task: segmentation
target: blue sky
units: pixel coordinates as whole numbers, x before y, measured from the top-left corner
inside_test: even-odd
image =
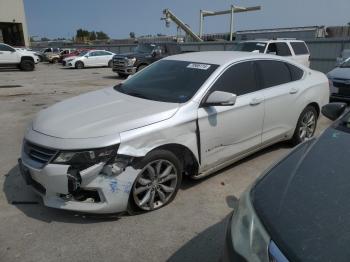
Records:
[[[350,0],[259,0],[239,0],[235,1],[219,0],[123,0],[24,0],[26,14],[29,32],[31,36],[47,37],[51,38],[62,37],[72,37],[75,33],[76,29],[81,28],[106,32],[111,38],[127,38],[132,30],[137,35],[141,35],[161,33],[171,35],[176,35],[176,28],[173,23],[170,28],[166,28],[164,22],[160,20],[163,9],[169,8],[197,33],[199,29],[199,10],[222,10],[229,9],[230,5],[250,6],[261,5],[263,10],[254,12],[235,14],[235,29],[238,30],[315,25],[343,25],[350,22]],[[229,32],[229,15],[218,17],[206,17],[204,27],[204,33]]]

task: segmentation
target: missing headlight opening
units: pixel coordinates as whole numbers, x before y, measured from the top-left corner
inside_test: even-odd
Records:
[[[115,176],[120,174],[125,171],[126,167],[132,164],[133,163],[135,158],[130,156],[122,155],[118,155],[113,159],[112,159],[103,167],[102,174],[108,176]]]

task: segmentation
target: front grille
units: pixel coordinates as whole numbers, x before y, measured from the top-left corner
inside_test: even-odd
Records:
[[[114,68],[118,68],[125,67],[126,65],[126,60],[123,58],[114,58],[113,61],[113,66]]]
[[[345,79],[334,79],[333,84],[335,87],[342,88],[349,88],[350,90],[350,85],[349,80]]]
[[[57,153],[57,150],[50,149],[25,141],[24,144],[24,151],[27,156],[34,161],[41,163],[43,165],[47,164]]]

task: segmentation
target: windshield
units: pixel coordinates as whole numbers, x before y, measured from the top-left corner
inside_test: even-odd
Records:
[[[192,97],[219,65],[197,63],[171,60],[162,60],[147,67],[123,83],[115,86],[115,90],[133,96],[156,101],[176,103],[183,103],[192,98]]]
[[[349,68],[350,66],[350,58],[348,58],[339,66],[342,68]]]
[[[86,55],[88,52],[89,51],[84,51],[80,52],[77,56],[81,57],[82,56]]]
[[[260,53],[264,53],[266,47],[266,43],[260,42],[244,42],[240,43],[236,46],[235,51],[239,51],[252,52],[256,50],[260,51],[258,52]]]
[[[151,44],[141,44],[139,45],[135,48],[135,52],[138,53],[151,53],[155,47],[155,45]]]

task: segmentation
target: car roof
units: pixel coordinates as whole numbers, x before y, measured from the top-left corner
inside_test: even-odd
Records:
[[[267,59],[284,60],[290,62],[292,62],[279,56],[265,54],[249,52],[229,51],[204,51],[200,52],[193,52],[182,54],[175,55],[164,58],[166,60],[173,60],[193,62],[200,63],[204,63],[222,65],[228,64],[230,63],[247,59]]]
[[[250,42],[256,42],[267,43],[284,42],[303,42],[303,43],[306,41],[294,39],[284,39],[280,38],[282,39],[260,39],[250,40],[242,41],[239,43]]]

